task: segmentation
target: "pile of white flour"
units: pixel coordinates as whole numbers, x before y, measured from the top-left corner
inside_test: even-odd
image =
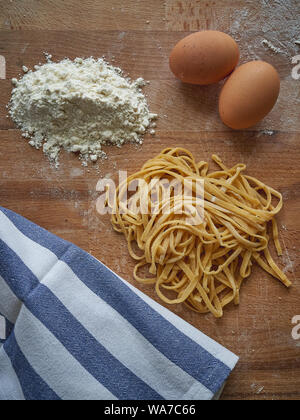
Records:
[[[77,152],[85,165],[90,161],[95,161],[106,156],[102,149],[102,145],[121,145],[129,142],[141,144],[143,136],[151,126],[151,134],[155,134],[155,120],[158,115],[150,113],[142,88],[146,84],[142,78],[133,82],[129,79],[124,77],[121,70],[110,65],[102,59],[89,58],[85,59],[77,58],[73,61],[66,59],[60,62],[52,62],[48,55],[48,63],[36,66],[33,71],[23,68],[25,74],[20,80],[12,79],[14,87],[9,107],[10,116],[22,131],[24,137],[30,139],[29,144],[38,149],[42,147],[44,152],[55,165],[59,164],[58,158],[61,147],[70,152]]]

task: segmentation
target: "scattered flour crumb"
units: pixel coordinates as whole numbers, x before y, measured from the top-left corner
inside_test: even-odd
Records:
[[[264,130],[262,133],[265,135],[271,136],[275,135],[276,132],[273,130]]]
[[[294,261],[291,260],[289,256],[288,257],[287,265],[283,268],[283,272],[285,273],[290,272],[292,273],[294,269],[294,265],[295,265]]]
[[[264,386],[261,386],[257,384],[254,383],[251,385],[251,389],[258,395],[262,393],[265,388]]]
[[[44,56],[45,56],[47,62],[51,62],[53,57],[52,56],[52,55],[46,52],[44,52]]]
[[[276,54],[284,54],[282,50],[280,48],[276,47],[269,41],[265,39],[262,41],[262,45],[266,47],[270,50]]]
[[[274,136],[276,133],[277,132],[273,130],[269,130],[265,129],[267,130],[261,130],[263,131],[259,132],[258,137],[265,136]]]

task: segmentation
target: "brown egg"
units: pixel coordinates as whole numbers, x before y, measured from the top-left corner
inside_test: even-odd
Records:
[[[219,82],[231,73],[237,65],[239,60],[239,49],[237,43],[228,35],[224,33],[216,31],[204,31],[195,33],[185,38],[178,43],[173,50],[170,56],[170,67],[175,76],[185,83],[201,85],[207,85]]]
[[[280,79],[278,73],[275,68],[266,62],[258,61],[253,61],[241,66],[235,70],[223,87],[220,97],[219,104],[219,110],[222,121],[231,128],[236,129],[244,129],[252,127],[262,120],[273,108],[277,101],[280,91]]]

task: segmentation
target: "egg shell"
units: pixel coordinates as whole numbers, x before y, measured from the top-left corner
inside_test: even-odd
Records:
[[[249,128],[255,125],[266,117],[276,104],[280,91],[280,78],[275,68],[271,65],[262,61],[254,61],[243,65],[236,69],[225,84],[222,90],[219,101],[219,110],[222,121],[231,128],[239,130]]]
[[[240,57],[239,47],[233,38],[223,32],[215,31],[203,31],[192,34],[180,41],[174,48],[170,56],[170,67],[175,76],[186,83],[201,85],[207,85],[219,82],[231,73],[237,65]]]

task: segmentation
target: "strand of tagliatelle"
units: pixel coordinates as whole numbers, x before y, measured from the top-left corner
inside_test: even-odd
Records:
[[[197,163],[191,153],[183,148],[167,149],[144,165],[141,171],[131,176],[118,187],[115,196],[112,224],[115,230],[124,234],[127,239],[130,254],[137,262],[133,275],[137,281],[146,284],[155,284],[157,294],[165,302],[171,304],[184,303],[193,310],[200,313],[211,313],[218,318],[223,317],[223,308],[232,302],[239,304],[240,290],[243,280],[250,276],[253,262],[257,262],[261,267],[288,287],[292,284],[273,260],[269,248],[268,224],[272,223],[273,237],[278,255],[282,255],[275,216],[282,209],[283,203],[281,194],[258,180],[243,174],[247,166],[239,164],[229,170],[216,155],[212,157],[221,170],[208,174],[208,163],[204,162]],[[165,198],[163,187],[165,180],[189,185],[183,192],[176,195],[174,191]],[[203,184],[202,197],[198,196],[195,185],[199,182]],[[146,267],[149,275],[141,276]],[[133,186],[135,182],[137,190],[132,194]],[[198,219],[202,209],[202,220]],[[177,295],[172,300],[172,292]]]

